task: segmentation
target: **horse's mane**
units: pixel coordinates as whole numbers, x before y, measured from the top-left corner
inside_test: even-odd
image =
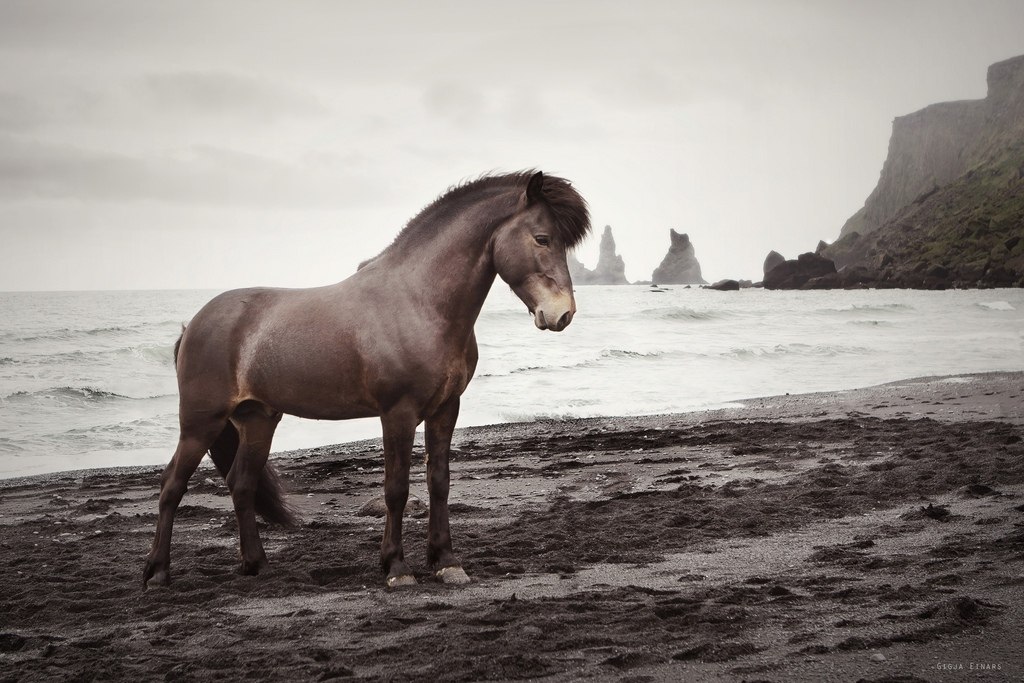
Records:
[[[519,172],[499,175],[486,175],[451,187],[409,221],[396,237],[393,242],[381,255],[395,247],[428,238],[433,233],[433,227],[438,221],[454,214],[483,196],[496,196],[511,189],[524,191],[536,171],[528,170]],[[567,249],[577,246],[591,230],[589,212],[585,201],[568,180],[545,174],[543,178],[542,193],[543,200],[552,213],[559,234]],[[509,196],[508,210],[512,212],[519,197],[519,192]],[[359,269],[375,260],[379,255],[360,264]]]

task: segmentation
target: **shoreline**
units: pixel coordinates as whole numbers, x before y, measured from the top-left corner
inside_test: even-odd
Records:
[[[567,428],[614,423],[621,428],[644,428],[663,423],[692,424],[705,420],[728,419],[804,419],[808,416],[819,417],[844,415],[851,411],[883,417],[915,415],[937,419],[955,419],[962,414],[952,404],[936,411],[935,401],[949,393],[950,384],[985,382],[994,385],[993,396],[972,396],[973,416],[1024,424],[1024,403],[999,403],[997,394],[1011,396],[1013,389],[1024,387],[1024,371],[998,371],[917,377],[850,389],[744,398],[725,402],[731,407],[694,410],[685,412],[622,416],[603,416],[566,419],[545,419],[457,427],[453,439],[454,446],[462,436],[478,438],[494,435],[529,436],[534,426]],[[19,485],[28,481],[70,476],[77,473],[114,474],[135,474],[163,470],[166,463],[158,464],[74,469],[11,477],[0,477],[0,491],[8,485]],[[381,447],[381,437],[271,452],[270,462],[276,463],[284,459],[330,451],[340,452]],[[897,395],[904,386],[917,395],[915,399],[901,404]],[[418,430],[415,444],[422,446],[423,432]],[[207,457],[201,467],[209,465]]]
[[[371,510],[383,491],[380,441],[372,440],[290,452],[273,460],[304,521],[298,528],[261,527],[271,567],[258,577],[238,576],[234,516],[224,483],[211,467],[195,474],[175,522],[171,588],[140,590],[141,567],[153,533],[161,467],[83,470],[0,481],[0,681],[80,678],[198,680],[214,678],[462,681],[535,679],[564,680],[960,680],[971,665],[972,680],[1021,679],[1024,663],[1018,644],[1024,613],[1024,372],[914,379],[848,391],[748,399],[742,407],[671,415],[532,422],[459,429],[453,442],[451,512],[453,540],[473,584],[457,588],[435,582],[425,563],[426,489],[422,443],[415,446],[405,554],[421,584],[402,590],[385,590],[377,561],[383,520]]]

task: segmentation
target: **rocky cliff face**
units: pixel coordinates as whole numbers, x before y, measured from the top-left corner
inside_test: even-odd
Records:
[[[669,250],[659,266],[654,271],[652,275],[652,282],[659,284],[706,284],[706,281],[702,278],[700,265],[696,258],[694,248],[687,234],[677,233],[674,229],[670,229],[670,245]]]
[[[816,251],[836,263],[843,286],[893,286],[919,288],[1024,286],[1024,157],[1024,55],[992,65],[988,71],[988,96],[983,100],[937,104],[896,120],[887,158],[879,182],[862,209],[846,223],[837,241]]]
[[[895,118],[887,156],[877,186],[867,199],[863,208],[848,220],[841,230],[840,237],[855,232],[868,234],[894,218],[899,211],[920,197],[954,181],[1013,141],[1020,140],[1024,131],[1024,55],[992,65],[987,72],[988,93],[985,99],[934,104],[914,113]]]
[[[605,226],[600,245],[599,259],[596,267],[592,270],[586,268],[574,255],[570,254],[567,260],[571,277],[574,284],[581,285],[597,284],[610,285],[630,284],[625,276],[625,266],[622,257],[616,253],[615,241],[610,226]]]

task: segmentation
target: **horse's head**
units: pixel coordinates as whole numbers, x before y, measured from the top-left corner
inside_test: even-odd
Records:
[[[535,325],[542,330],[560,331],[569,325],[576,310],[572,284],[566,258],[567,243],[554,213],[544,195],[544,175],[539,172],[532,175],[513,215],[494,232],[493,256],[496,269],[499,275],[525,304],[534,318]]]

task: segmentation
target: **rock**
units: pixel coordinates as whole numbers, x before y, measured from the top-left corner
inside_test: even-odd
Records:
[[[727,279],[723,279],[704,288],[721,291],[737,291],[740,289],[740,285],[737,280]]]
[[[842,282],[838,273],[834,272],[808,279],[800,288],[803,289],[834,289],[842,287]]]
[[[849,266],[839,271],[841,286],[848,289],[868,286],[873,283],[878,279],[878,274],[865,266]]]
[[[356,513],[357,516],[379,517],[386,517],[387,509],[384,497],[382,496],[369,500]],[[418,517],[425,515],[428,508],[419,497],[410,494],[405,509],[405,516]]]
[[[835,264],[830,260],[821,256],[809,252],[800,255],[796,260],[788,260],[778,265],[765,274],[764,285],[765,289],[801,289],[813,279],[828,276],[835,276],[836,272]],[[828,281],[834,283],[830,286],[838,286],[838,279]]]
[[[625,276],[625,266],[622,257],[616,254],[616,246],[611,227],[605,226],[600,245],[599,260],[594,270],[587,269],[574,255],[570,254],[567,259],[571,278],[575,284],[582,285],[598,284],[603,285],[617,285],[630,284]]]
[[[586,268],[582,262],[580,262],[573,252],[569,252],[566,259],[570,275],[574,285],[587,284],[586,280],[590,277],[592,271]]]
[[[785,257],[773,250],[768,253],[763,265],[763,275],[765,275],[779,265],[786,261]]]
[[[885,655],[881,653],[873,653],[869,659],[874,662],[885,662],[887,659]]]
[[[700,265],[696,258],[694,248],[686,233],[677,233],[674,229],[670,229],[670,248],[661,263],[654,271],[652,275],[652,282],[659,284],[706,284],[706,281],[702,278]]]

